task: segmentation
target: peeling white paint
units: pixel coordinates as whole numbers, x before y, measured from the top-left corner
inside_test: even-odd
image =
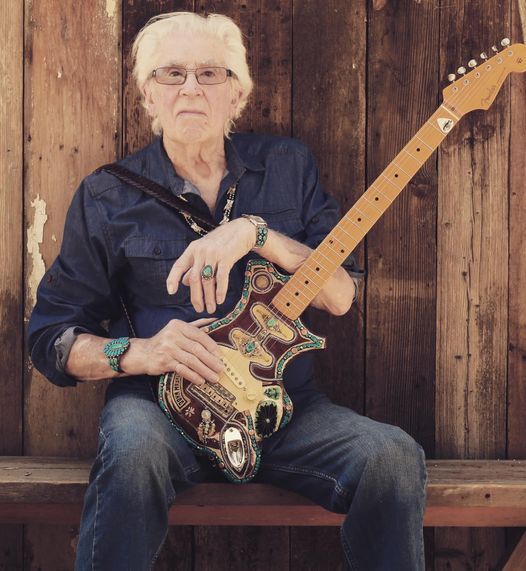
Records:
[[[108,16],[110,19],[114,17],[116,10],[116,0],[106,0],[106,12]]]
[[[57,78],[59,78],[59,80],[62,76],[62,70],[58,70],[57,74]]]
[[[27,250],[32,262],[31,272],[28,279],[28,283],[29,301],[32,307],[36,301],[36,294],[38,285],[42,278],[45,272],[45,264],[40,249],[40,245],[43,241],[43,236],[44,226],[48,218],[46,211],[46,202],[37,195],[35,199],[31,202],[31,206],[35,209],[33,223],[27,230]]]
[[[55,235],[53,233],[51,237],[51,238],[53,242],[55,242],[56,244],[57,240],[57,239]]]

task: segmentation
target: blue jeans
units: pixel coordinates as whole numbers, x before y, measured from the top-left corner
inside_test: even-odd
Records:
[[[332,511],[347,514],[341,529],[341,540],[348,568],[355,571],[420,571],[424,569],[423,529],[422,524],[425,501],[426,470],[423,450],[409,435],[397,427],[374,421],[347,408],[333,404],[325,395],[313,390],[295,402],[295,412],[289,425],[265,441],[262,465],[255,481],[268,483],[300,493]],[[126,571],[151,569],[167,536],[169,507],[179,492],[200,482],[217,478],[205,458],[197,457],[184,439],[171,425],[158,405],[149,383],[123,380],[115,381],[108,389],[107,400],[100,419],[98,454],[92,468],[85,498],[76,557],[75,570]]]

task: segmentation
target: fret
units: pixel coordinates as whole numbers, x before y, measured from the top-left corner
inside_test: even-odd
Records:
[[[305,271],[311,272],[312,279],[321,278],[322,283],[326,279],[333,273],[323,267],[323,265],[314,259],[312,260],[308,259],[305,267]]]
[[[412,178],[413,174],[412,176],[411,174],[406,172],[401,166],[399,162],[397,160],[398,156],[390,163],[397,167],[397,170],[403,171],[401,172],[407,176],[407,177]]]
[[[359,224],[355,223],[353,219],[348,216],[346,216],[342,221],[342,230],[343,228],[343,224],[346,223],[350,223],[352,224],[358,229],[361,236],[365,235],[365,231],[364,231],[363,227],[359,226]],[[353,234],[349,234],[350,237]]]
[[[370,188],[364,195],[364,196],[369,193],[370,190],[373,194],[377,194],[389,202],[389,206],[392,202],[391,200],[380,188],[379,183],[375,182]]]
[[[293,298],[295,297],[291,295],[286,291],[282,287],[282,289],[275,297],[272,304],[277,306],[279,304],[286,307],[286,308],[290,308],[291,305],[295,305],[297,309],[303,310],[305,306]],[[286,309],[282,311],[286,314]]]
[[[354,235],[346,230],[343,225],[346,223],[351,223],[358,228],[358,229],[361,235],[362,234],[362,230],[357,224],[353,222],[349,215],[350,215],[350,211],[341,221],[340,224],[339,229],[346,234],[349,238],[353,238],[354,240]]]
[[[323,248],[315,250],[319,255],[324,257],[327,261],[328,260],[331,266],[337,267],[338,264],[331,258],[327,256],[323,253]],[[318,263],[324,270],[331,271],[327,268],[325,267],[321,261],[317,259]]]
[[[367,220],[373,220],[363,212],[363,210],[358,207],[358,203],[357,203],[354,209],[359,215]]]
[[[411,158],[417,162],[419,166],[418,168],[420,168],[423,164],[423,163],[419,158],[415,156],[406,148],[404,148],[402,152],[404,152],[410,156]]]
[[[379,178],[383,178],[389,182],[389,183],[395,187],[398,192],[400,189],[400,187],[385,174],[385,170],[379,177]],[[396,197],[398,194],[397,192],[397,194]]]
[[[315,272],[311,271],[309,273],[314,275],[309,275],[305,272],[309,269],[306,267],[306,271],[299,275],[295,274],[291,281],[294,280],[298,275],[298,283],[294,285],[298,288],[302,288],[306,286],[314,286],[315,289],[310,291],[314,291],[316,296],[321,289],[325,281],[319,277]]]
[[[381,214],[379,215],[383,214],[384,210],[379,207],[376,203],[367,196],[367,194],[365,194],[361,197],[365,200],[376,210]]]
[[[431,151],[431,153],[435,151],[437,147],[433,147],[429,145],[428,144],[424,139],[417,134],[416,133],[415,138],[416,138]]]

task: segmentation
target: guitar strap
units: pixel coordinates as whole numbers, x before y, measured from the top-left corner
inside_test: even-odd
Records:
[[[209,231],[217,227],[217,223],[213,219],[210,214],[205,212],[188,202],[175,195],[163,186],[116,163],[111,163],[100,167],[98,171],[103,170],[112,174],[128,184],[140,190],[175,210],[180,214],[183,213],[196,219],[207,227],[209,227],[205,229]]]

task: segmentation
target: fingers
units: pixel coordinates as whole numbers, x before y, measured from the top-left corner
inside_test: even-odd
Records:
[[[225,300],[228,287],[228,279],[231,267],[224,263],[219,262],[217,269],[216,278],[216,286],[215,297],[217,304],[222,304]]]
[[[213,270],[214,275],[212,278],[206,279],[202,277],[202,288],[204,296],[204,300],[206,307],[208,313],[213,313],[216,309],[216,287],[215,270]],[[210,267],[214,268],[215,267],[210,264]]]
[[[176,293],[182,277],[193,264],[193,256],[190,249],[188,247],[174,264],[171,269],[166,281],[168,294],[172,295]]]
[[[215,321],[217,319],[214,317],[209,317],[207,318],[200,318],[196,320],[189,322],[188,323],[196,327],[200,328],[205,326]]]
[[[172,320],[166,327],[149,341],[151,349],[150,353],[147,357],[151,362],[151,370],[148,374],[161,374],[167,371],[174,371],[191,382],[201,384],[207,381],[212,382],[217,382],[223,369],[223,364],[220,358],[220,349],[217,343],[209,336],[195,326],[178,320]]]

